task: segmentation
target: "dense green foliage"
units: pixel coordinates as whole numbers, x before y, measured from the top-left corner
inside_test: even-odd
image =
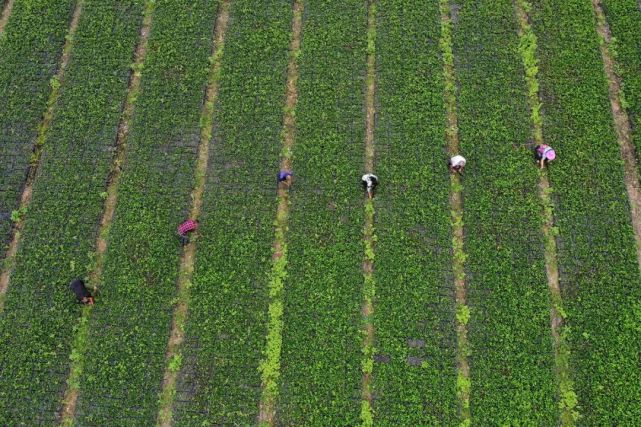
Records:
[[[152,425],[157,415],[157,402],[163,372],[173,298],[175,294],[180,250],[176,228],[188,213],[199,139],[199,120],[209,68],[208,58],[212,50],[212,40],[217,8],[216,0],[157,0],[156,4],[140,90],[132,121],[114,221],[109,235],[100,301],[93,310],[86,359],[90,360],[81,383],[78,419],[81,425]]]
[[[559,232],[559,262],[564,303],[567,312],[568,340],[572,354],[570,362],[574,375],[582,422],[591,425],[636,424],[641,418],[641,376],[638,367],[641,344],[641,289],[628,203],[623,181],[623,168],[614,129],[591,3],[575,0],[538,1],[532,1],[534,30],[537,34],[541,59],[541,84],[544,114],[544,136],[558,151],[557,159],[550,169],[550,178],[556,194],[556,222]]]
[[[469,160],[463,180],[466,266],[469,304],[471,311],[469,323],[472,422],[479,425],[518,424],[553,425],[557,419],[552,342],[550,333],[548,288],[544,268],[541,207],[537,191],[538,175],[532,154],[525,145],[531,135],[523,67],[518,48],[517,26],[512,1],[479,1],[460,1],[453,34],[458,90],[458,114],[462,154]]]
[[[375,268],[377,286],[374,304],[374,321],[377,353],[373,372],[375,401],[374,425],[455,425],[457,421],[456,376],[455,356],[456,340],[452,270],[450,213],[448,205],[449,181],[446,165],[442,66],[439,55],[440,17],[438,4],[416,1],[382,0],[377,3],[379,14],[377,29],[377,80],[378,118],[376,132],[376,172],[382,181],[381,191],[375,200],[377,238]]]
[[[192,289],[181,375],[177,389],[176,424],[184,426],[253,424],[257,418],[260,398],[260,375],[258,368],[265,345],[267,318],[267,286],[276,211],[276,177],[281,144],[280,136],[291,18],[291,1],[279,0],[266,5],[259,0],[236,0],[231,3],[230,24],[226,34],[218,100],[214,116],[216,129],[211,147],[209,168],[197,249],[197,257]]]
[[[303,17],[302,53],[299,59],[298,104],[296,114],[297,126],[294,160],[296,179],[295,188],[292,192],[289,234],[288,271],[284,294],[285,303],[282,356],[281,397],[278,416],[284,425],[354,425],[359,421],[361,374],[361,334],[360,330],[363,275],[361,265],[363,254],[361,232],[363,224],[363,203],[359,183],[363,167],[364,141],[364,126],[363,95],[366,64],[367,11],[365,3],[360,1],[342,2],[306,2]]]
[[[636,147],[637,153],[641,152],[641,37],[641,3],[635,0],[602,0],[604,11],[614,40],[610,48],[618,65],[617,72],[622,78],[622,86],[628,112],[633,130],[633,139]]]
[[[11,226],[11,212],[18,207],[22,186],[28,169],[31,151],[36,139],[38,128],[45,110],[50,92],[50,80],[56,72],[63,46],[73,5],[73,0],[32,0],[15,3],[11,18],[0,38],[0,258],[4,253]]]
[[[86,2],[75,38],[73,51],[51,127],[48,132],[41,168],[35,183],[32,199],[7,297],[5,309],[0,318],[0,366],[0,424],[7,425],[47,423],[52,421],[59,406],[65,382],[72,336],[80,311],[68,289],[69,282],[75,277],[84,277],[91,265],[91,257],[102,207],[101,196],[110,166],[121,105],[125,97],[129,69],[141,16],[141,7],[137,1],[113,2],[95,0]]]

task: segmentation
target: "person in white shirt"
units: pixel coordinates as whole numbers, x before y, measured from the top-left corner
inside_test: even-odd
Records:
[[[455,173],[462,174],[465,166],[466,164],[466,160],[463,156],[459,155],[457,155],[452,157],[452,158],[448,160],[448,167],[451,173]]]
[[[374,174],[368,173],[362,176],[362,183],[363,187],[367,193],[369,198],[372,198],[376,187],[378,184],[378,179]]]

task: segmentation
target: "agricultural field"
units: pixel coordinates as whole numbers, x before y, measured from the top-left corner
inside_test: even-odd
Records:
[[[641,4],[636,0],[186,0],[0,0],[0,426],[340,426],[641,425],[641,163],[641,41]],[[96,304],[79,305],[68,284],[83,278]],[[532,152],[542,142],[556,149],[556,159],[541,169]],[[361,186],[361,174],[372,172],[380,179],[371,199]],[[176,230],[185,219],[197,220],[197,227],[182,244]],[[448,171],[447,159],[456,153],[468,162],[461,175]],[[276,182],[281,168],[293,171],[291,183]]]

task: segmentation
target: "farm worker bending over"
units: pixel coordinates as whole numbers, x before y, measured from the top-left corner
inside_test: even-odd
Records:
[[[188,233],[195,231],[198,227],[198,221],[188,219],[178,226],[177,233],[180,239],[181,246],[185,246],[189,241]]]
[[[545,144],[541,144],[536,146],[534,150],[535,158],[539,163],[541,169],[548,163],[554,160],[556,156],[555,150],[551,147]]]
[[[367,193],[369,198],[372,198],[374,194],[375,189],[378,184],[378,178],[373,174],[369,173],[362,176],[362,183],[363,187]]]
[[[284,183],[288,188],[291,184],[293,176],[290,170],[280,170],[278,174],[278,184]]]
[[[466,164],[466,160],[463,156],[459,155],[457,155],[452,157],[452,158],[448,160],[448,167],[450,172],[453,173],[457,173],[462,174],[465,166]]]
[[[87,289],[85,285],[83,280],[79,279],[76,279],[71,282],[70,287],[71,291],[75,294],[78,303],[82,304],[86,304],[93,305],[94,303],[94,299],[90,292]]]

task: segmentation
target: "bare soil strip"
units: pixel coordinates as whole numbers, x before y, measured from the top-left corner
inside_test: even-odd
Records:
[[[177,301],[174,308],[173,317],[166,355],[166,365],[160,398],[160,404],[157,425],[164,427],[172,426],[173,421],[173,410],[176,384],[180,368],[180,351],[184,338],[184,327],[187,319],[190,294],[189,289],[193,275],[195,261],[197,233],[196,232],[189,243],[185,246],[181,257],[177,285]],[[189,215],[191,219],[198,220],[201,214],[209,156],[209,146],[213,133],[215,103],[218,96],[221,67],[221,61],[224,50],[224,41],[229,19],[229,12],[231,0],[222,0],[215,25],[215,30],[212,60],[201,118],[201,128],[197,162],[195,172],[195,186],[191,194],[192,204]]]
[[[153,1],[148,0],[145,6],[145,10],[137,47],[134,56],[134,63],[129,80],[126,100],[121,116],[118,127],[116,143],[116,149],[107,183],[106,197],[101,218],[95,248],[95,266],[89,273],[89,284],[96,292],[102,276],[104,265],[104,259],[107,247],[107,238],[112,222],[117,202],[117,193],[129,130],[129,123],[134,110],[135,101],[139,92],[142,67],[146,56],[148,39],[151,28],[153,13]],[[69,426],[73,424],[79,391],[79,382],[84,366],[84,354],[89,326],[89,318],[91,314],[92,306],[86,306],[83,310],[78,329],[72,347],[71,365],[61,412],[61,426]]]
[[[641,270],[641,194],[636,163],[636,154],[634,145],[632,141],[632,133],[629,117],[622,105],[621,101],[622,97],[621,80],[616,71],[616,62],[610,49],[612,38],[609,26],[601,4],[601,0],[591,0],[596,18],[597,32],[602,40],[600,48],[606,76],[608,81],[609,97],[618,141],[624,164],[624,179],[630,203],[632,222],[637,248],[637,259]]]
[[[269,294],[270,300],[268,312],[269,316],[265,358],[261,363],[261,386],[262,390],[258,418],[259,425],[272,427],[276,425],[276,403],[278,396],[278,380],[280,376],[280,360],[282,341],[283,289],[287,263],[287,248],[286,233],[289,222],[289,192],[285,186],[279,186],[278,195],[279,202],[278,206],[273,247],[272,266],[269,282]],[[287,76],[286,103],[283,120],[283,146],[280,166],[281,170],[292,170],[292,152],[295,140],[295,111],[298,95],[297,89],[298,73],[298,64],[297,60],[300,50],[302,26],[302,16],[304,7],[303,0],[293,0],[293,13],[292,28]]]
[[[52,79],[51,90],[47,103],[47,107],[40,124],[24,186],[18,210],[22,212],[26,212],[31,201],[33,188],[40,162],[42,151],[48,132],[64,78],[74,42],[74,37],[83,8],[84,0],[77,0],[65,41],[57,73]],[[0,275],[0,313],[3,309],[5,297],[9,284],[24,225],[24,215],[13,227],[11,240],[8,246]]]
[[[2,15],[0,17],[0,35],[3,35],[2,34],[11,14],[13,8],[14,2],[14,0],[7,0],[2,11]]]
[[[450,204],[452,228],[453,268],[457,314],[456,318],[457,330],[457,368],[458,372],[457,387],[457,392],[460,403],[461,422],[466,425],[471,422],[470,405],[470,370],[468,361],[469,345],[467,337],[467,322],[469,318],[469,309],[467,305],[467,287],[465,279],[465,265],[463,215],[463,202],[461,178],[457,174],[451,174]],[[451,7],[448,0],[440,0],[441,20],[441,38],[440,43],[442,51],[444,67],[445,91],[444,97],[446,107],[447,123],[446,136],[448,152],[451,156],[459,154],[459,140],[456,101],[456,82],[452,44],[452,28]]]
[[[554,205],[550,196],[551,192],[547,169],[540,172],[539,193],[543,207],[543,223],[542,228],[545,242],[544,255],[549,290],[551,298],[550,315],[550,323],[553,340],[555,367],[559,388],[559,395],[560,421],[562,426],[570,426],[575,424],[578,417],[575,407],[576,400],[569,368],[569,348],[563,333],[563,317],[562,298],[560,290],[558,268],[557,247],[554,229]],[[526,0],[515,0],[515,11],[519,26],[518,33],[521,43],[521,53],[524,65],[529,96],[528,100],[533,129],[534,140],[537,145],[544,144],[542,122],[540,114],[541,106],[537,76],[536,37],[532,30],[527,12],[530,7]]]
[[[375,212],[373,199],[367,198],[364,205],[364,222],[363,235],[364,249],[363,272],[364,277],[363,294],[364,298],[362,308],[364,334],[363,349],[362,378],[362,397],[361,416],[362,426],[373,426],[373,419],[372,406],[373,402],[372,383],[373,360],[375,331],[372,318],[374,311],[373,300],[375,295],[374,260],[375,235],[374,222]],[[366,173],[372,173],[374,169],[375,147],[374,135],[375,121],[376,65],[375,45],[376,39],[376,7],[375,0],[370,0],[368,7],[367,52],[367,72],[365,101],[366,105],[366,121],[364,167]]]

